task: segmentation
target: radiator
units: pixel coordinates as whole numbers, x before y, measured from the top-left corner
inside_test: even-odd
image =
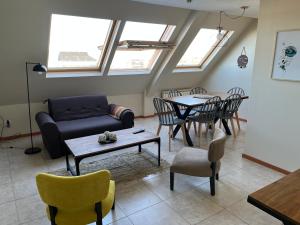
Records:
[[[181,92],[183,96],[188,95],[190,94],[191,88],[184,88],[180,89],[176,89]],[[162,90],[161,95],[162,98],[167,98],[168,96],[168,94],[169,90]]]

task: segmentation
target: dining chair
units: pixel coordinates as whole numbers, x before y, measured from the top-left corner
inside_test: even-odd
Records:
[[[112,208],[114,210],[115,194],[115,182],[111,180],[110,172],[106,170],[103,170],[81,176],[71,177],[58,176],[45,173],[41,173],[36,176],[36,182],[39,194],[43,202],[47,205],[46,210],[47,215],[52,225],[80,225],[89,224],[94,222],[98,225],[102,225],[102,218],[106,216]]]
[[[217,128],[215,132],[213,140],[209,144],[208,150],[204,149],[188,147],[184,147],[179,153],[177,153],[171,165],[170,170],[170,188],[173,192],[174,188],[174,174],[177,173],[183,174],[191,176],[204,177],[210,177],[210,187],[211,195],[214,196],[215,194],[215,179],[219,180],[219,174],[221,163],[220,161],[224,154],[224,152],[226,137],[225,133],[220,129]]]
[[[174,126],[179,125],[181,126],[181,129],[183,134],[183,138],[184,144],[186,144],[186,140],[185,135],[186,137],[185,128],[185,120],[179,119],[176,115],[174,110],[172,107],[172,105],[168,104],[163,99],[159,98],[153,98],[153,103],[159,119],[159,126],[157,132],[157,136],[159,136],[161,129],[162,126],[166,126],[170,129],[168,134],[169,138],[169,151],[171,151],[171,137],[173,134],[173,130]]]
[[[202,135],[201,129],[202,131],[202,124],[206,124],[207,126],[207,133],[208,131],[208,127],[211,126],[214,132],[215,128],[215,119],[217,115],[219,108],[221,104],[221,98],[218,96],[214,96],[206,101],[205,103],[197,108],[197,112],[195,115],[191,116],[188,117],[188,129],[189,131],[192,122],[194,123],[198,123],[198,130],[195,135],[198,135],[198,139],[199,145],[200,147],[201,133]]]
[[[168,92],[168,97],[170,98],[175,97],[182,96],[182,92],[178,91],[180,90],[174,89],[170,89]]]
[[[168,93],[168,98],[178,97],[179,96],[183,96],[182,92],[178,91],[180,90],[174,89],[170,89]],[[187,109],[187,107],[182,105],[179,105],[178,107],[179,109],[181,114],[183,115]],[[194,109],[190,111],[189,115],[193,115],[197,112]]]
[[[201,94],[207,94],[207,90],[201,87],[195,87],[194,89],[193,87],[190,91],[190,95]]]
[[[241,96],[245,96],[245,92],[242,88],[238,87],[234,87],[227,91],[228,94],[240,94]],[[239,131],[240,129],[240,123],[239,119],[238,110],[235,114],[235,118],[238,126]]]
[[[226,120],[226,121],[230,120],[231,125],[234,136],[235,137],[236,137],[236,133],[234,124],[233,117],[238,110],[239,107],[242,101],[241,96],[240,94],[232,94],[223,101],[222,104],[221,108],[219,111],[218,116],[220,120],[219,127],[220,129],[222,125],[222,120]]]

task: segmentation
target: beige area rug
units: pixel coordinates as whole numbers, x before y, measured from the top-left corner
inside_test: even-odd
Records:
[[[170,165],[167,161],[161,159],[161,165],[159,168],[157,165],[157,159],[144,152],[142,153],[131,152],[127,153],[123,153],[119,155],[110,156],[97,161],[86,163],[80,163],[80,171],[82,175],[104,169],[110,170],[113,179],[117,182],[129,181],[143,178],[157,174],[162,172],[168,169]],[[70,174],[65,168],[53,171],[50,171],[49,173],[61,176],[70,176]]]

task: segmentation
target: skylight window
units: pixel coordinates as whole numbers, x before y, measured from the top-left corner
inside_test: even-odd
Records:
[[[112,20],[71,16],[53,14],[51,20],[50,40],[49,45],[48,65],[49,71],[72,70],[99,70],[102,55],[106,48],[98,48],[98,46],[105,46],[107,38],[110,32],[113,22]]]
[[[126,48],[118,47],[115,53],[110,69],[112,71],[151,71],[152,67],[156,61],[162,50],[153,48],[152,49],[142,48]],[[152,42],[164,41],[168,41],[175,27],[166,25],[149,23],[134,22],[128,21],[125,25],[123,32],[121,36],[120,41],[121,42],[128,40],[135,41],[148,41]]]
[[[216,29],[210,29],[202,28],[198,33],[184,54],[177,65],[177,68],[200,68],[219,50],[221,46],[225,45],[229,38],[232,34],[233,32],[226,31],[222,31],[223,37],[220,41],[217,37],[219,31]]]

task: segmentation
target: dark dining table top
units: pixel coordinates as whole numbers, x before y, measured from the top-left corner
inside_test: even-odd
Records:
[[[165,101],[188,107],[194,107],[199,106],[203,104],[209,99],[215,96],[217,96],[221,97],[222,100],[224,100],[231,95],[231,94],[219,92],[209,92],[211,93],[203,94],[198,94],[190,95],[180,96],[169,98],[164,98]],[[247,99],[250,97],[248,96],[242,96],[242,99]]]

